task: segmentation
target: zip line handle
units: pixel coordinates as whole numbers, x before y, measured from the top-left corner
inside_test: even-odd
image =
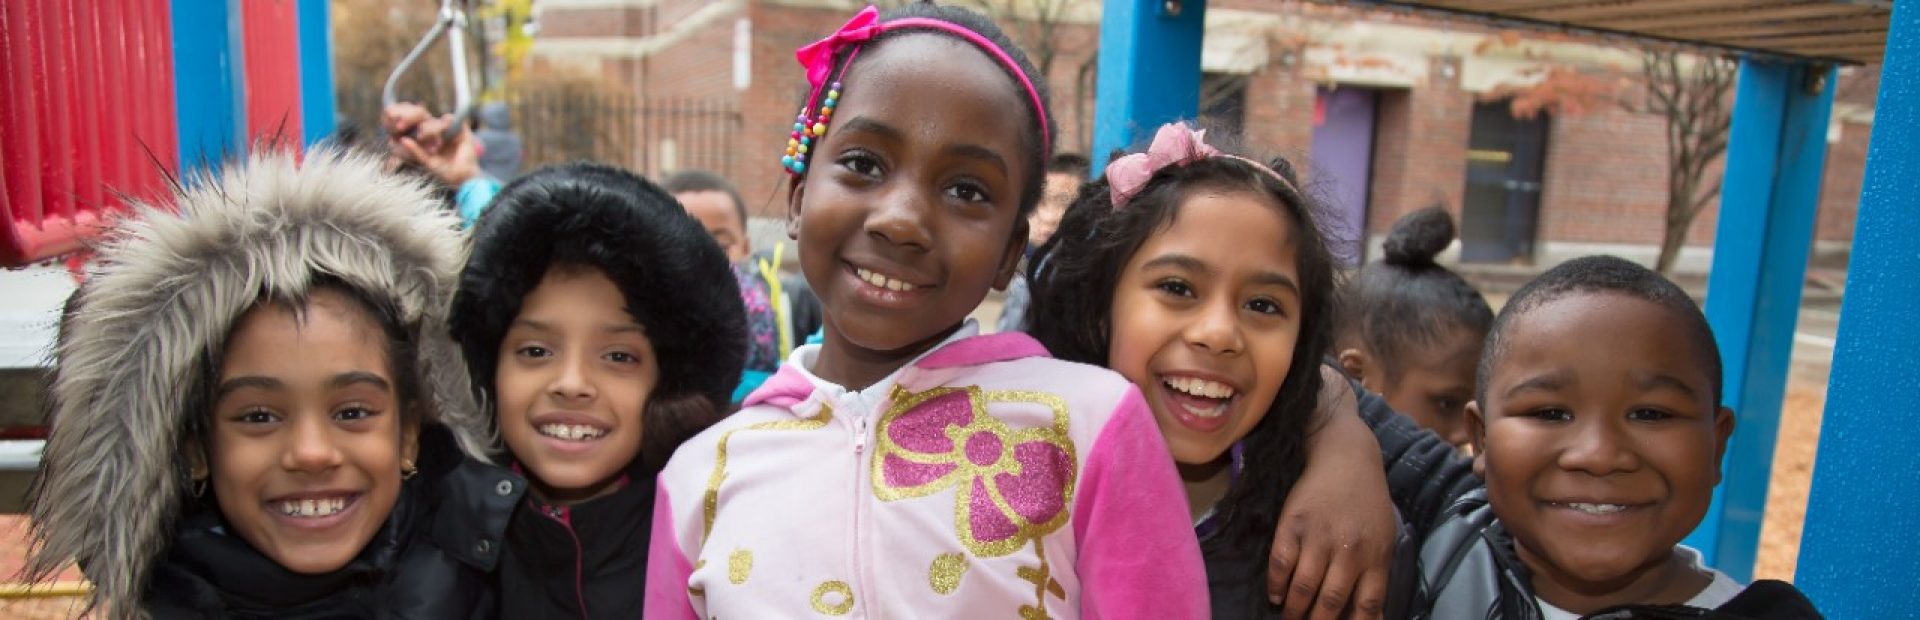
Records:
[[[383,109],[399,103],[397,88],[401,77],[420,59],[436,40],[443,36],[448,38],[455,93],[455,105],[453,119],[441,136],[443,142],[449,142],[458,136],[474,109],[467,59],[466,30],[469,22],[464,0],[441,0],[441,6],[434,24],[420,41],[394,68],[386,80],[382,93]]]

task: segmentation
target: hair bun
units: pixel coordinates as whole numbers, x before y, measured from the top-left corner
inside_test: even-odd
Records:
[[[1396,221],[1384,243],[1385,263],[1407,267],[1417,267],[1435,264],[1434,258],[1453,242],[1456,232],[1452,217],[1443,206],[1431,206],[1408,214]]]

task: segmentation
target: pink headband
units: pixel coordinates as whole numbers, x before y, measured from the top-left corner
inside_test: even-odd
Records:
[[[855,46],[846,61],[849,66],[862,45],[888,31],[909,28],[922,28],[936,30],[957,36],[977,46],[1003,65],[1019,82],[1024,89],[1035,112],[1042,135],[1044,152],[1051,152],[1051,139],[1045,109],[1037,90],[1013,59],[996,44],[971,30],[942,20],[914,17],[880,22],[877,8],[869,5],[831,35],[796,50],[796,58],[805,69],[810,87],[806,107],[820,100],[820,114],[809,116],[807,107],[801,108],[783,165],[794,175],[804,174],[808,146],[821,139],[839,96],[839,82],[827,86],[826,81],[833,69],[833,57],[846,46]],[[819,99],[823,87],[827,87],[826,100]]]
[[[1290,190],[1298,191],[1290,182],[1266,165],[1240,156],[1223,153],[1204,141],[1205,130],[1191,129],[1179,121],[1161,125],[1146,152],[1131,154],[1115,159],[1107,165],[1105,172],[1110,188],[1110,197],[1113,209],[1121,209],[1142,190],[1156,172],[1169,165],[1180,166],[1214,157],[1223,157],[1243,161],[1278,180]]]

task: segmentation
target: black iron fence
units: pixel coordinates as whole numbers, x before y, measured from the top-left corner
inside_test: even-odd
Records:
[[[662,98],[644,99],[629,93],[617,92],[603,83],[581,80],[559,80],[529,86],[509,99],[512,129],[523,138],[523,171],[548,164],[582,160],[597,161],[625,167],[653,178],[680,169],[701,168],[730,177],[743,117],[736,102],[725,99]],[[340,112],[348,124],[342,137],[367,148],[385,151],[379,131],[378,84],[341,88]]]
[[[525,167],[585,159],[613,163],[653,177],[679,169],[702,168],[727,176],[732,172],[732,157],[742,121],[738,108],[728,101],[693,99],[643,99],[627,94],[588,94],[559,91],[523,93],[512,101],[515,127],[520,131],[525,150]]]

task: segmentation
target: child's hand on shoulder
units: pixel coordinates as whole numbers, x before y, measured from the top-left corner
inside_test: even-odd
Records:
[[[1376,440],[1358,416],[1357,401],[1345,377],[1322,368],[1326,383],[1320,398],[1320,428],[1309,437],[1308,464],[1283,505],[1270,554],[1267,583],[1270,600],[1283,606],[1285,618],[1383,618],[1390,567],[1398,526]]]

